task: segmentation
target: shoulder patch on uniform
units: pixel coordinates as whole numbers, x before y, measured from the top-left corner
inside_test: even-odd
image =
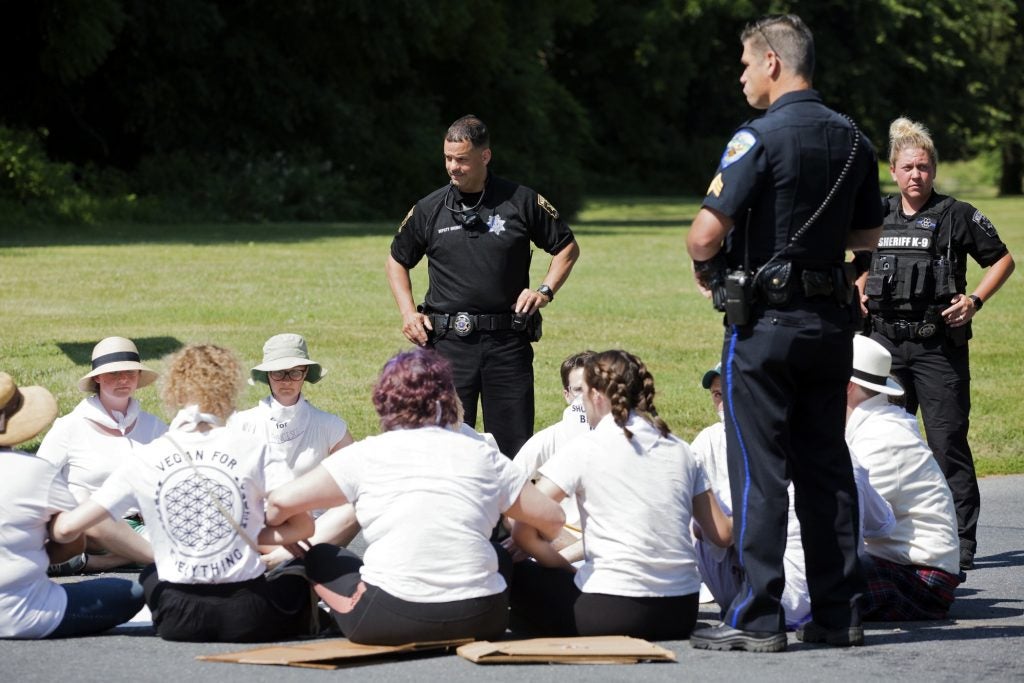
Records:
[[[997,236],[997,232],[994,226],[991,222],[981,211],[976,209],[972,217],[973,222],[977,223],[987,236],[993,238]]]
[[[540,206],[557,221],[559,218],[559,213],[555,207],[541,195],[539,193],[537,196],[538,205]]]
[[[720,169],[724,169],[739,160],[751,149],[756,145],[757,139],[751,130],[747,129],[742,129],[737,131],[727,145],[720,162]]]
[[[399,227],[397,232],[402,232],[402,231],[408,223],[412,217],[414,213],[415,209],[415,204],[409,211],[401,223]]]
[[[713,194],[718,198],[724,186],[722,175],[719,171],[713,179],[710,184],[706,193],[707,196]]]

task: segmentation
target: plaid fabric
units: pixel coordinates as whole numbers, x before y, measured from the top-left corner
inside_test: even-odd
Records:
[[[912,565],[903,565],[872,556],[869,561],[864,561],[864,571],[868,586],[862,598],[862,619],[876,621],[900,621],[944,619],[954,599],[954,591],[960,582],[959,577],[938,569]]]

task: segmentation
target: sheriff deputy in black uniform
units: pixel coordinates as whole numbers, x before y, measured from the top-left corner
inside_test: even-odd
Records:
[[[955,501],[960,541],[960,569],[973,570],[980,496],[969,440],[970,380],[968,341],[972,335],[970,321],[1012,273],[1016,264],[990,221],[974,206],[933,191],[938,156],[927,128],[906,118],[895,119],[890,128],[890,172],[901,194],[883,199],[885,218],[878,248],[861,283],[874,338],[888,349],[893,357],[892,370],[906,390],[906,409],[912,413],[922,410],[928,443],[945,475]],[[973,293],[967,296],[967,255],[987,270]]]
[[[727,320],[722,359],[729,473],[732,488],[734,533],[746,581],[719,625],[693,633],[690,643],[696,648],[764,652],[784,651],[787,644],[782,598],[789,480],[793,481],[805,552],[812,621],[796,633],[801,640],[841,646],[864,643],[856,600],[865,587],[858,560],[858,504],[850,457],[844,438],[847,385],[852,366],[852,337],[859,322],[858,301],[853,289],[854,274],[844,267],[845,249],[874,249],[881,229],[876,153],[852,121],[826,107],[812,85],[814,49],[812,33],[797,15],[764,17],[742,31],[742,86],[750,106],[767,111],[739,128],[729,143],[686,241],[700,287],[724,292]]]
[[[386,266],[387,278],[403,319],[403,335],[417,345],[431,345],[452,363],[456,387],[465,411],[465,423],[475,427],[478,399],[482,402],[484,429],[492,434],[502,452],[511,458],[534,432],[534,383],[532,342],[540,338],[540,309],[549,304],[568,277],[580,251],[571,230],[553,206],[534,190],[490,174],[487,167],[492,157],[487,127],[479,118],[469,115],[454,121],[444,139],[444,159],[450,183],[417,202],[404,219],[392,243]],[[423,305],[416,307],[409,272],[426,255],[428,259],[428,287]],[[552,255],[547,274],[535,289],[529,284],[532,243]]]

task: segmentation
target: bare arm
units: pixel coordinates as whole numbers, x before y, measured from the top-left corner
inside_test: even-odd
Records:
[[[360,528],[356,519],[354,509],[351,503],[325,511],[315,522],[313,534],[307,538],[310,546],[323,543],[345,547],[351,542],[358,533]],[[298,555],[287,546],[277,546],[262,556],[268,567],[273,567]]]
[[[91,500],[86,500],[73,510],[58,513],[51,522],[51,541],[61,544],[72,542],[80,537],[86,530],[104,520],[111,518],[107,510]]]
[[[694,219],[687,236],[687,250],[694,263],[694,276],[699,292],[708,299],[712,295],[707,283],[708,273],[696,267],[696,263],[709,261],[721,251],[725,238],[733,224],[732,219],[725,214],[703,206]]]
[[[974,293],[984,303],[995,294],[1014,272],[1015,264],[1012,255],[1008,252],[986,270]],[[950,327],[959,327],[967,324],[977,312],[974,302],[970,297],[963,295],[957,295],[952,301],[952,305],[941,313]]]
[[[348,430],[345,435],[345,436],[329,450],[329,454],[332,454],[339,450],[348,446],[355,442],[354,438]]]
[[[278,526],[291,517],[310,510],[322,508],[331,508],[343,505],[349,502],[327,470],[319,464],[316,468],[299,478],[281,486],[271,492],[267,499],[266,508],[266,522],[268,526]]]
[[[402,332],[409,341],[420,346],[426,345],[428,338],[428,331],[433,329],[428,317],[417,311],[412,291],[412,285],[409,270],[395,260],[393,256],[389,254],[386,261],[385,268],[389,285],[403,320]]]
[[[733,544],[732,531],[732,519],[723,513],[712,491],[710,489],[693,497],[693,517],[700,526],[704,538],[718,546],[724,548]]]
[[[46,542],[45,549],[51,564],[57,564],[65,561],[84,552],[86,548],[85,536],[80,535],[75,539],[65,543],[60,543],[56,541],[52,540],[54,523],[58,517],[56,515],[50,519],[48,526],[51,539]]]
[[[512,532],[513,540],[519,548],[533,557],[543,566],[564,568],[572,570],[571,564],[552,546],[551,540],[556,539],[560,533],[564,522],[564,513],[557,502],[565,497],[565,493],[548,479],[541,477],[535,485],[528,483],[513,506],[505,513],[516,520]]]
[[[307,538],[314,532],[314,523],[309,514],[301,513],[290,517],[280,524],[273,526],[269,525],[260,531],[257,541],[260,545],[279,545],[293,543]]]
[[[556,293],[568,278],[579,256],[580,251],[577,242],[574,240],[552,257],[548,270],[542,282]],[[543,294],[533,289],[524,289],[519,296],[515,306],[516,313],[526,313],[530,314],[549,304],[549,299]]]

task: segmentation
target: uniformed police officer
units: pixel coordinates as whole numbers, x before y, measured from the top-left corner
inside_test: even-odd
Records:
[[[387,278],[403,319],[403,335],[417,345],[432,345],[452,363],[457,391],[464,407],[466,423],[475,427],[478,398],[482,404],[485,430],[493,435],[501,451],[511,458],[533,433],[534,413],[533,351],[531,343],[540,337],[540,309],[550,303],[570,273],[580,251],[572,232],[553,205],[535,191],[491,174],[487,168],[492,156],[487,128],[479,118],[469,115],[454,121],[444,139],[444,162],[451,182],[419,201],[408,213],[393,240],[386,266]],[[416,307],[409,272],[426,254],[428,258],[428,287],[423,305]],[[538,287],[530,288],[531,243],[553,255],[547,273]]]
[[[973,570],[980,495],[968,438],[970,402],[970,373],[967,341],[972,337],[970,321],[1010,276],[1016,264],[990,221],[974,206],[933,191],[938,156],[927,128],[906,118],[895,119],[890,128],[890,172],[900,192],[883,200],[884,228],[869,269],[861,281],[874,338],[889,350],[893,358],[892,370],[906,389],[906,408],[911,414],[922,408],[927,439],[953,493],[957,513],[961,570]],[[988,269],[971,295],[965,295],[968,254],[982,267]]]
[[[789,479],[793,480],[806,557],[812,621],[797,633],[803,641],[858,646],[864,639],[855,602],[864,587],[858,561],[858,509],[851,461],[844,438],[846,388],[852,365],[852,339],[858,305],[843,265],[846,248],[873,249],[881,224],[876,155],[870,143],[849,120],[826,107],[811,85],[814,63],[813,35],[798,16],[765,16],[742,31],[742,86],[749,104],[765,114],[740,126],[729,143],[686,241],[700,286],[725,291],[727,322],[722,358],[728,458],[737,545],[746,576],[744,586],[726,612],[723,624],[694,633],[690,643],[697,648],[770,652],[786,649],[784,613],[781,604]],[[724,289],[718,263],[728,268]]]

